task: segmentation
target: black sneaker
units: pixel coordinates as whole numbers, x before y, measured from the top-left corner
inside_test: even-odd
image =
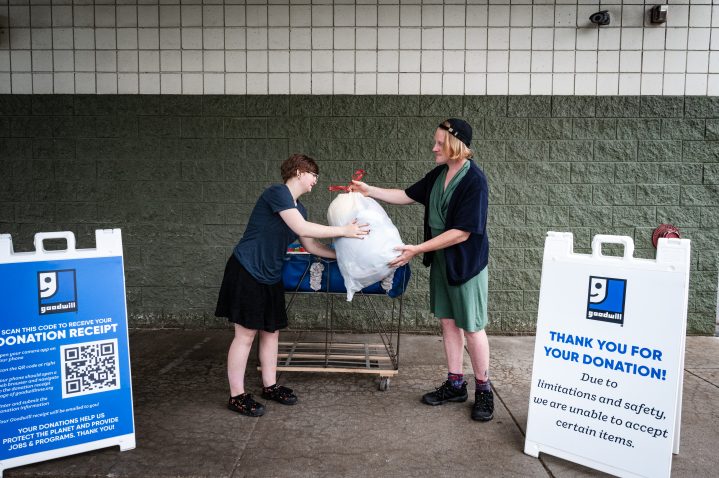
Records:
[[[269,387],[264,387],[262,393],[262,397],[266,399],[275,401],[285,405],[292,405],[296,404],[298,400],[297,396],[293,392],[293,390],[286,387],[275,384]]]
[[[265,412],[265,407],[260,403],[255,401],[250,393],[245,393],[229,398],[227,408],[247,416],[256,417],[262,416]]]
[[[492,420],[494,408],[493,397],[493,391],[475,391],[475,402],[472,409],[471,418],[478,421],[488,421]]]
[[[443,404],[447,402],[464,402],[468,399],[467,388],[467,383],[463,382],[462,386],[458,388],[453,387],[452,382],[448,380],[434,391],[423,395],[422,400],[423,403],[434,406]]]

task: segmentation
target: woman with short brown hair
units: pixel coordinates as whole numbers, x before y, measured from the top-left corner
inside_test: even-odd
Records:
[[[369,231],[367,225],[359,225],[356,221],[340,227],[325,226],[307,221],[307,212],[299,197],[311,191],[318,179],[319,167],[313,159],[305,155],[294,154],[281,164],[282,184],[274,184],[265,189],[255,204],[244,233],[227,262],[215,313],[219,317],[225,317],[234,324],[234,338],[228,353],[228,377],[230,388],[229,409],[248,416],[262,416],[266,408],[245,391],[244,376],[251,346],[258,331],[260,336],[259,351],[263,382],[262,397],[287,405],[297,404],[297,397],[292,390],[276,384],[276,374],[279,330],[288,326],[282,280],[282,266],[287,246],[298,239],[307,252],[326,258],[336,258],[335,251],[313,239],[338,237],[363,238]]]

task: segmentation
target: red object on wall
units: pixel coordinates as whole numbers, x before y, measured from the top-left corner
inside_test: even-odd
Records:
[[[661,224],[653,231],[652,238],[652,243],[655,248],[657,247],[658,239],[661,238],[680,238],[680,232],[678,228],[673,225],[669,224]]]

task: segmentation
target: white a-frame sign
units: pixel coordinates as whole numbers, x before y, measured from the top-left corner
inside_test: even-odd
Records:
[[[121,234],[119,229],[96,231],[96,249],[76,249],[75,236],[70,232],[39,233],[35,235],[35,252],[14,252],[10,235],[0,234],[0,303],[3,307],[0,337],[0,477],[4,469],[116,445],[125,451],[135,447],[135,439]],[[64,239],[68,248],[61,250],[46,250],[45,240]]]
[[[672,452],[678,453],[690,262],[690,241],[683,239],[659,239],[656,260],[633,258],[634,245],[631,238],[622,236],[594,236],[591,255],[573,253],[573,234],[549,232],[545,244],[525,449],[525,453],[536,457],[542,452],[622,477],[670,477]],[[621,257],[603,255],[601,246],[608,243],[622,244],[625,252]]]

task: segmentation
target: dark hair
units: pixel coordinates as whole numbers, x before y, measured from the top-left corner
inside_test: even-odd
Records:
[[[308,172],[319,174],[319,168],[314,159],[306,155],[294,153],[281,164],[281,173],[283,182],[287,182],[292,177],[299,173]]]

